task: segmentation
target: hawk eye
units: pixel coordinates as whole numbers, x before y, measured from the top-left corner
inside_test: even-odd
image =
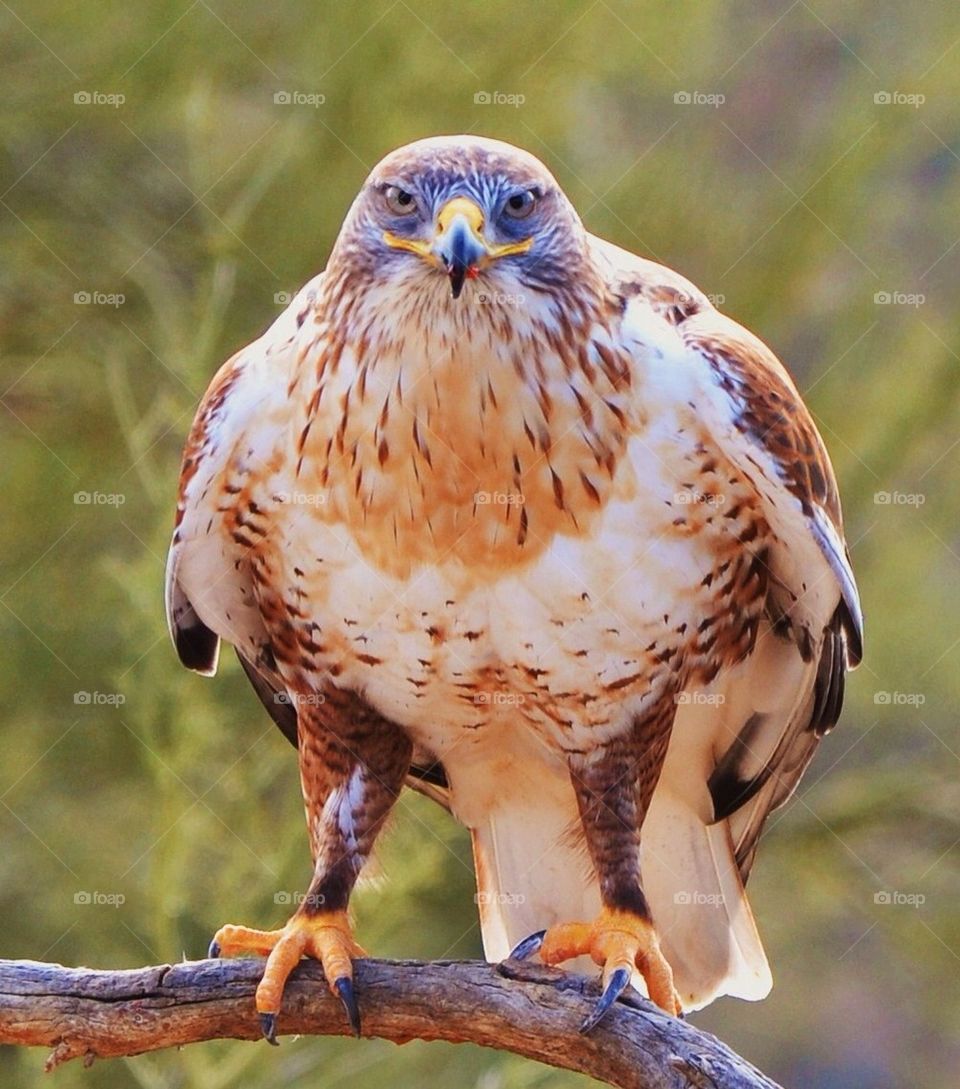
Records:
[[[417,206],[414,197],[408,192],[395,185],[388,185],[383,193],[385,204],[392,214],[401,216],[410,214],[416,210]]]
[[[509,218],[518,219],[524,219],[531,214],[537,201],[538,194],[535,190],[529,189],[514,194],[507,199],[504,208],[504,212]]]

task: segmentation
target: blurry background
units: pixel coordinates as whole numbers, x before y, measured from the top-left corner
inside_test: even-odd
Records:
[[[534,151],[554,170],[592,231],[680,270],[771,344],[798,377],[835,461],[868,621],[867,661],[850,681],[847,709],[788,809],[772,819],[750,888],[777,982],[766,1003],[721,1002],[696,1018],[787,1086],[949,1089],[960,1083],[960,785],[960,539],[956,480],[960,466],[960,344],[956,300],[960,254],[960,14],[955,5],[868,0],[662,3],[389,0],[326,4],[11,0],[0,5],[5,93],[0,121],[0,474],[0,704],[0,955],[118,968],[199,956],[222,921],[278,925],[310,870],[295,758],[228,655],[215,682],[182,671],[167,641],[160,594],[181,447],[198,400],[220,361],[271,323],[293,290],[322,267],[341,220],[369,167],[393,146],[432,133],[466,131],[502,137]],[[587,1080],[472,1047],[304,1039],[274,1049],[229,1042],[57,1072],[58,1089],[433,1085],[440,1087],[585,1086]],[[467,836],[442,813],[408,794],[381,849],[379,877],[355,896],[361,941],[380,956],[467,957],[480,955]],[[38,1080],[43,1054],[0,1051],[0,1081],[18,1087]]]

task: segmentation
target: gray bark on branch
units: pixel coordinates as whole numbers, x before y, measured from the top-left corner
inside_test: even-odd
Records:
[[[543,966],[515,962],[493,965],[475,961],[414,962],[365,959],[355,962],[356,985],[363,1018],[363,1035],[402,1043],[412,1039],[469,1042],[512,1052],[557,1067],[577,1071],[623,1089],[781,1089],[715,1037],[665,1015],[637,994],[620,1001],[589,1036],[579,1034],[578,1027],[600,993],[596,982]],[[260,1027],[252,998],[264,964],[260,959],[198,961],[117,971],[70,968],[35,961],[0,961],[0,1044],[51,1047],[47,1071],[68,1060],[125,1056],[212,1039],[260,1040]],[[350,1035],[340,1002],[329,994],[320,966],[306,959],[297,967],[286,988],[279,1023],[280,1034]]]

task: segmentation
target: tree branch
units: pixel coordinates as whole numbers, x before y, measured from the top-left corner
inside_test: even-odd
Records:
[[[575,1070],[624,1089],[781,1089],[714,1037],[667,1016],[636,994],[620,1001],[592,1034],[582,1037],[577,1028],[599,994],[597,983],[542,966],[509,962],[498,966],[474,961],[432,962],[361,960],[354,965],[365,1034],[401,1043],[414,1039],[469,1042],[505,1050],[558,1067]],[[0,1044],[53,1047],[46,1070],[70,1059],[125,1056],[217,1038],[258,1040],[261,1033],[252,998],[264,964],[259,958],[221,961],[209,960],[120,971],[101,971],[26,961],[0,961]],[[288,982],[278,1028],[282,1034],[348,1035],[350,1030],[340,1004],[329,994],[319,965],[304,960]]]

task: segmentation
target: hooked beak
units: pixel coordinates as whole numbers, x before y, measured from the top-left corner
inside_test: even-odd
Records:
[[[459,298],[465,279],[477,277],[482,260],[488,256],[488,249],[482,235],[484,219],[482,210],[472,201],[462,197],[451,200],[441,210],[437,218],[436,231],[432,252],[441,263],[450,278],[453,299]]]
[[[481,270],[500,257],[527,252],[533,246],[533,239],[499,245],[489,245],[484,236],[484,212],[475,202],[465,197],[456,197],[446,203],[437,215],[433,240],[429,242],[403,238],[388,231],[384,233],[384,239],[391,247],[411,250],[448,274],[450,280],[453,299],[459,299],[466,279],[476,278]]]

